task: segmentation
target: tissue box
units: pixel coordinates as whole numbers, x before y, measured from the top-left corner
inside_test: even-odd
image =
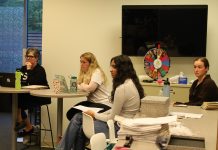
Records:
[[[160,117],[167,116],[169,113],[169,108],[170,102],[169,97],[157,96],[148,96],[144,97],[141,101],[141,106],[140,113],[146,116],[147,117]]]

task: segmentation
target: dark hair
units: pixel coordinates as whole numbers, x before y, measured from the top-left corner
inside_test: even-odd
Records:
[[[124,55],[120,55],[112,58],[110,62],[114,61],[115,65],[115,67],[117,70],[117,74],[115,78],[113,78],[113,88],[111,94],[111,100],[113,103],[115,91],[118,86],[124,83],[126,79],[132,79],[139,93],[140,99],[144,97],[144,90],[141,85],[139,81],[138,77],[134,68],[131,60],[128,56]]]
[[[38,49],[36,48],[35,48],[29,47],[31,48],[27,48],[26,55],[26,56],[31,52],[33,52],[34,56],[34,57],[39,59],[40,57],[40,53]]]
[[[194,62],[199,60],[204,63],[205,68],[208,68],[209,70],[209,62],[207,58],[203,57],[198,57],[200,58],[196,58],[194,61]]]

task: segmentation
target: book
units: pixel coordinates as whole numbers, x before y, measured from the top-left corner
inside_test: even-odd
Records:
[[[203,102],[203,105],[202,103],[201,108],[207,110],[211,110],[218,109],[218,102]]]

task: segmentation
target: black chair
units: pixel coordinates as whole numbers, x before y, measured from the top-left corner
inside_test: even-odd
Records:
[[[47,104],[45,105],[38,106],[33,109],[29,110],[30,117],[30,121],[35,124],[36,131],[30,135],[29,140],[27,144],[29,146],[34,144],[32,144],[33,138],[34,136],[35,140],[36,141],[37,141],[37,145],[38,143],[41,150],[41,131],[50,132],[52,143],[52,148],[55,149],[54,144],[52,128],[51,124],[50,115],[49,109]],[[46,128],[42,128],[41,123],[41,108],[42,106],[46,106],[48,118],[49,123],[49,127],[48,129]],[[37,140],[36,139],[37,137]]]

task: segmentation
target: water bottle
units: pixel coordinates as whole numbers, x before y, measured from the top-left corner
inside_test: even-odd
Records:
[[[18,69],[16,69],[15,76],[15,89],[21,89],[21,71]]]
[[[71,76],[70,83],[70,92],[74,93],[77,92],[77,77],[75,76]]]
[[[163,96],[168,97],[170,97],[170,83],[167,77],[167,80],[165,80],[163,88]]]

